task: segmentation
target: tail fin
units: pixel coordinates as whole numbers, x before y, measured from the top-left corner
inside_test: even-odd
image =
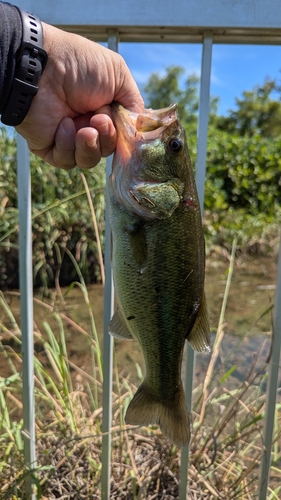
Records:
[[[144,381],[139,388],[129,406],[127,410],[125,419],[126,423],[134,425],[146,425],[155,424],[159,425],[163,434],[175,444],[178,446],[184,446],[188,445],[190,438],[190,425],[186,407],[184,391],[181,383],[172,401],[161,401],[151,394]]]

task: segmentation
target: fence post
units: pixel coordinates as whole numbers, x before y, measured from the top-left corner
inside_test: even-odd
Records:
[[[266,500],[267,496],[267,491],[270,473],[271,454],[273,434],[274,422],[276,407],[276,399],[277,395],[280,354],[281,346],[281,236],[280,238],[280,242],[278,263],[277,282],[273,323],[273,333],[272,350],[267,387],[266,406],[264,424],[264,451],[262,460],[259,487],[259,500]]]
[[[31,189],[30,170],[29,153],[26,141],[18,134],[17,141],[17,171],[18,193],[19,227],[19,260],[20,282],[20,309],[22,341],[22,381],[23,387],[22,391],[23,405],[23,424],[22,433],[24,444],[24,453],[25,463],[31,470],[35,468],[36,464],[35,443],[35,421],[34,398],[34,358],[33,323],[33,303],[32,262],[32,238],[31,215]],[[25,497],[29,500],[36,500],[35,486],[32,478],[32,474],[27,474],[25,480]]]
[[[102,452],[101,456],[102,462],[101,482],[102,496],[102,500],[108,500],[110,497],[110,482],[111,460],[111,432],[112,410],[112,376],[113,354],[113,339],[108,332],[108,327],[113,311],[113,284],[111,268],[111,256],[110,231],[108,211],[108,178],[111,172],[112,157],[108,157],[106,163],[106,183],[105,238],[105,275],[104,298],[104,324],[103,347],[103,390],[102,403],[103,407],[102,426]]]
[[[212,34],[208,32],[204,33],[202,57],[201,68],[200,91],[198,125],[197,142],[196,182],[202,216],[204,205],[204,192],[206,169],[207,138],[208,134],[209,101],[210,97],[210,81],[212,57]],[[195,355],[193,350],[188,343],[186,351],[185,386],[186,401],[189,413],[192,409],[192,397]],[[185,500],[187,487],[188,477],[189,451],[189,446],[182,447],[181,454],[180,481],[179,494],[179,500]]]
[[[113,313],[114,299],[112,271],[111,268],[111,239],[108,209],[109,204],[108,183],[108,178],[111,173],[112,161],[112,156],[106,160],[106,198],[105,221],[105,277],[104,300],[104,325],[103,348],[103,395],[102,442],[102,467],[101,480],[102,500],[109,500],[110,496],[111,449],[111,432],[112,410],[112,376],[113,354],[113,338],[108,332],[108,325]],[[118,30],[109,30],[108,35],[108,48],[117,52],[118,50]]]

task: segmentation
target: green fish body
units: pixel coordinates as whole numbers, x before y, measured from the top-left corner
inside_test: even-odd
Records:
[[[110,333],[117,337],[138,340],[144,357],[146,369],[145,378],[127,409],[126,423],[140,425],[158,424],[165,435],[178,446],[187,445],[190,437],[190,427],[181,378],[181,368],[184,345],[186,338],[194,349],[201,351],[209,349],[209,328],[204,291],[205,258],[204,241],[199,203],[188,151],[184,130],[179,121],[176,104],[162,110],[146,110],[138,115],[126,110],[119,105],[113,105],[113,115],[118,134],[118,141],[113,163],[113,170],[109,181],[110,203],[110,216],[112,235],[112,261],[117,307],[109,326]]]

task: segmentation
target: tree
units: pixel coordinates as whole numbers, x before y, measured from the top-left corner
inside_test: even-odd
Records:
[[[217,119],[217,127],[231,133],[237,133],[241,136],[252,136],[258,134],[264,137],[276,137],[280,136],[281,130],[281,100],[272,99],[273,92],[281,94],[281,89],[277,85],[276,80],[266,80],[262,86],[256,86],[250,91],[244,91],[241,99],[237,98],[236,103],[238,109],[236,111],[230,110],[229,116],[225,117],[221,117]]]
[[[179,66],[171,66],[166,68],[166,73],[163,77],[156,73],[152,73],[144,89],[146,100],[146,107],[157,109],[168,107],[172,103],[178,103],[179,115],[182,122],[186,124],[196,123],[197,119],[198,101],[198,87],[199,79],[197,75],[193,74],[189,75],[185,81],[184,88],[180,88],[180,80],[185,72],[184,68]]]
[[[178,103],[179,114],[182,124],[190,129],[196,130],[199,104],[199,78],[195,73],[191,74],[182,82],[186,70],[180,66],[171,66],[166,68],[166,72],[163,77],[156,73],[152,73],[144,89],[146,100],[146,107],[157,109],[168,107],[172,103]],[[217,112],[218,97],[211,97],[210,102],[210,114],[209,118],[210,124],[212,124]]]

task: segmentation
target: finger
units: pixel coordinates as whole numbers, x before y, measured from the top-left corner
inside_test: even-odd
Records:
[[[90,168],[98,164],[101,158],[112,154],[116,146],[117,134],[112,121],[108,115],[94,115],[90,120],[90,127],[85,127],[79,130],[78,131],[76,137],[76,162],[78,167],[83,168]]]
[[[86,169],[92,168],[98,164],[101,158],[101,153],[100,148],[98,131],[92,127],[85,127],[77,131],[76,138],[76,149],[75,154],[76,160],[76,164],[79,168]]]
[[[75,143],[76,129],[73,121],[71,118],[65,117],[60,123],[57,130],[55,137],[55,143],[53,147],[49,150],[44,159],[47,162],[57,167],[64,169],[71,169],[76,166],[75,153]]]
[[[117,140],[117,134],[116,129],[113,122],[111,118],[111,106],[105,106],[98,111],[90,120],[90,125],[98,131],[99,135],[99,140],[101,155],[102,157],[106,157],[113,153],[115,149]],[[106,113],[105,115],[104,110]]]
[[[92,114],[92,116],[95,115],[105,115],[110,118],[111,118],[112,121],[112,112],[111,105],[109,104],[105,105],[104,105],[95,110],[95,113]],[[106,120],[106,117],[104,117],[102,118]]]

